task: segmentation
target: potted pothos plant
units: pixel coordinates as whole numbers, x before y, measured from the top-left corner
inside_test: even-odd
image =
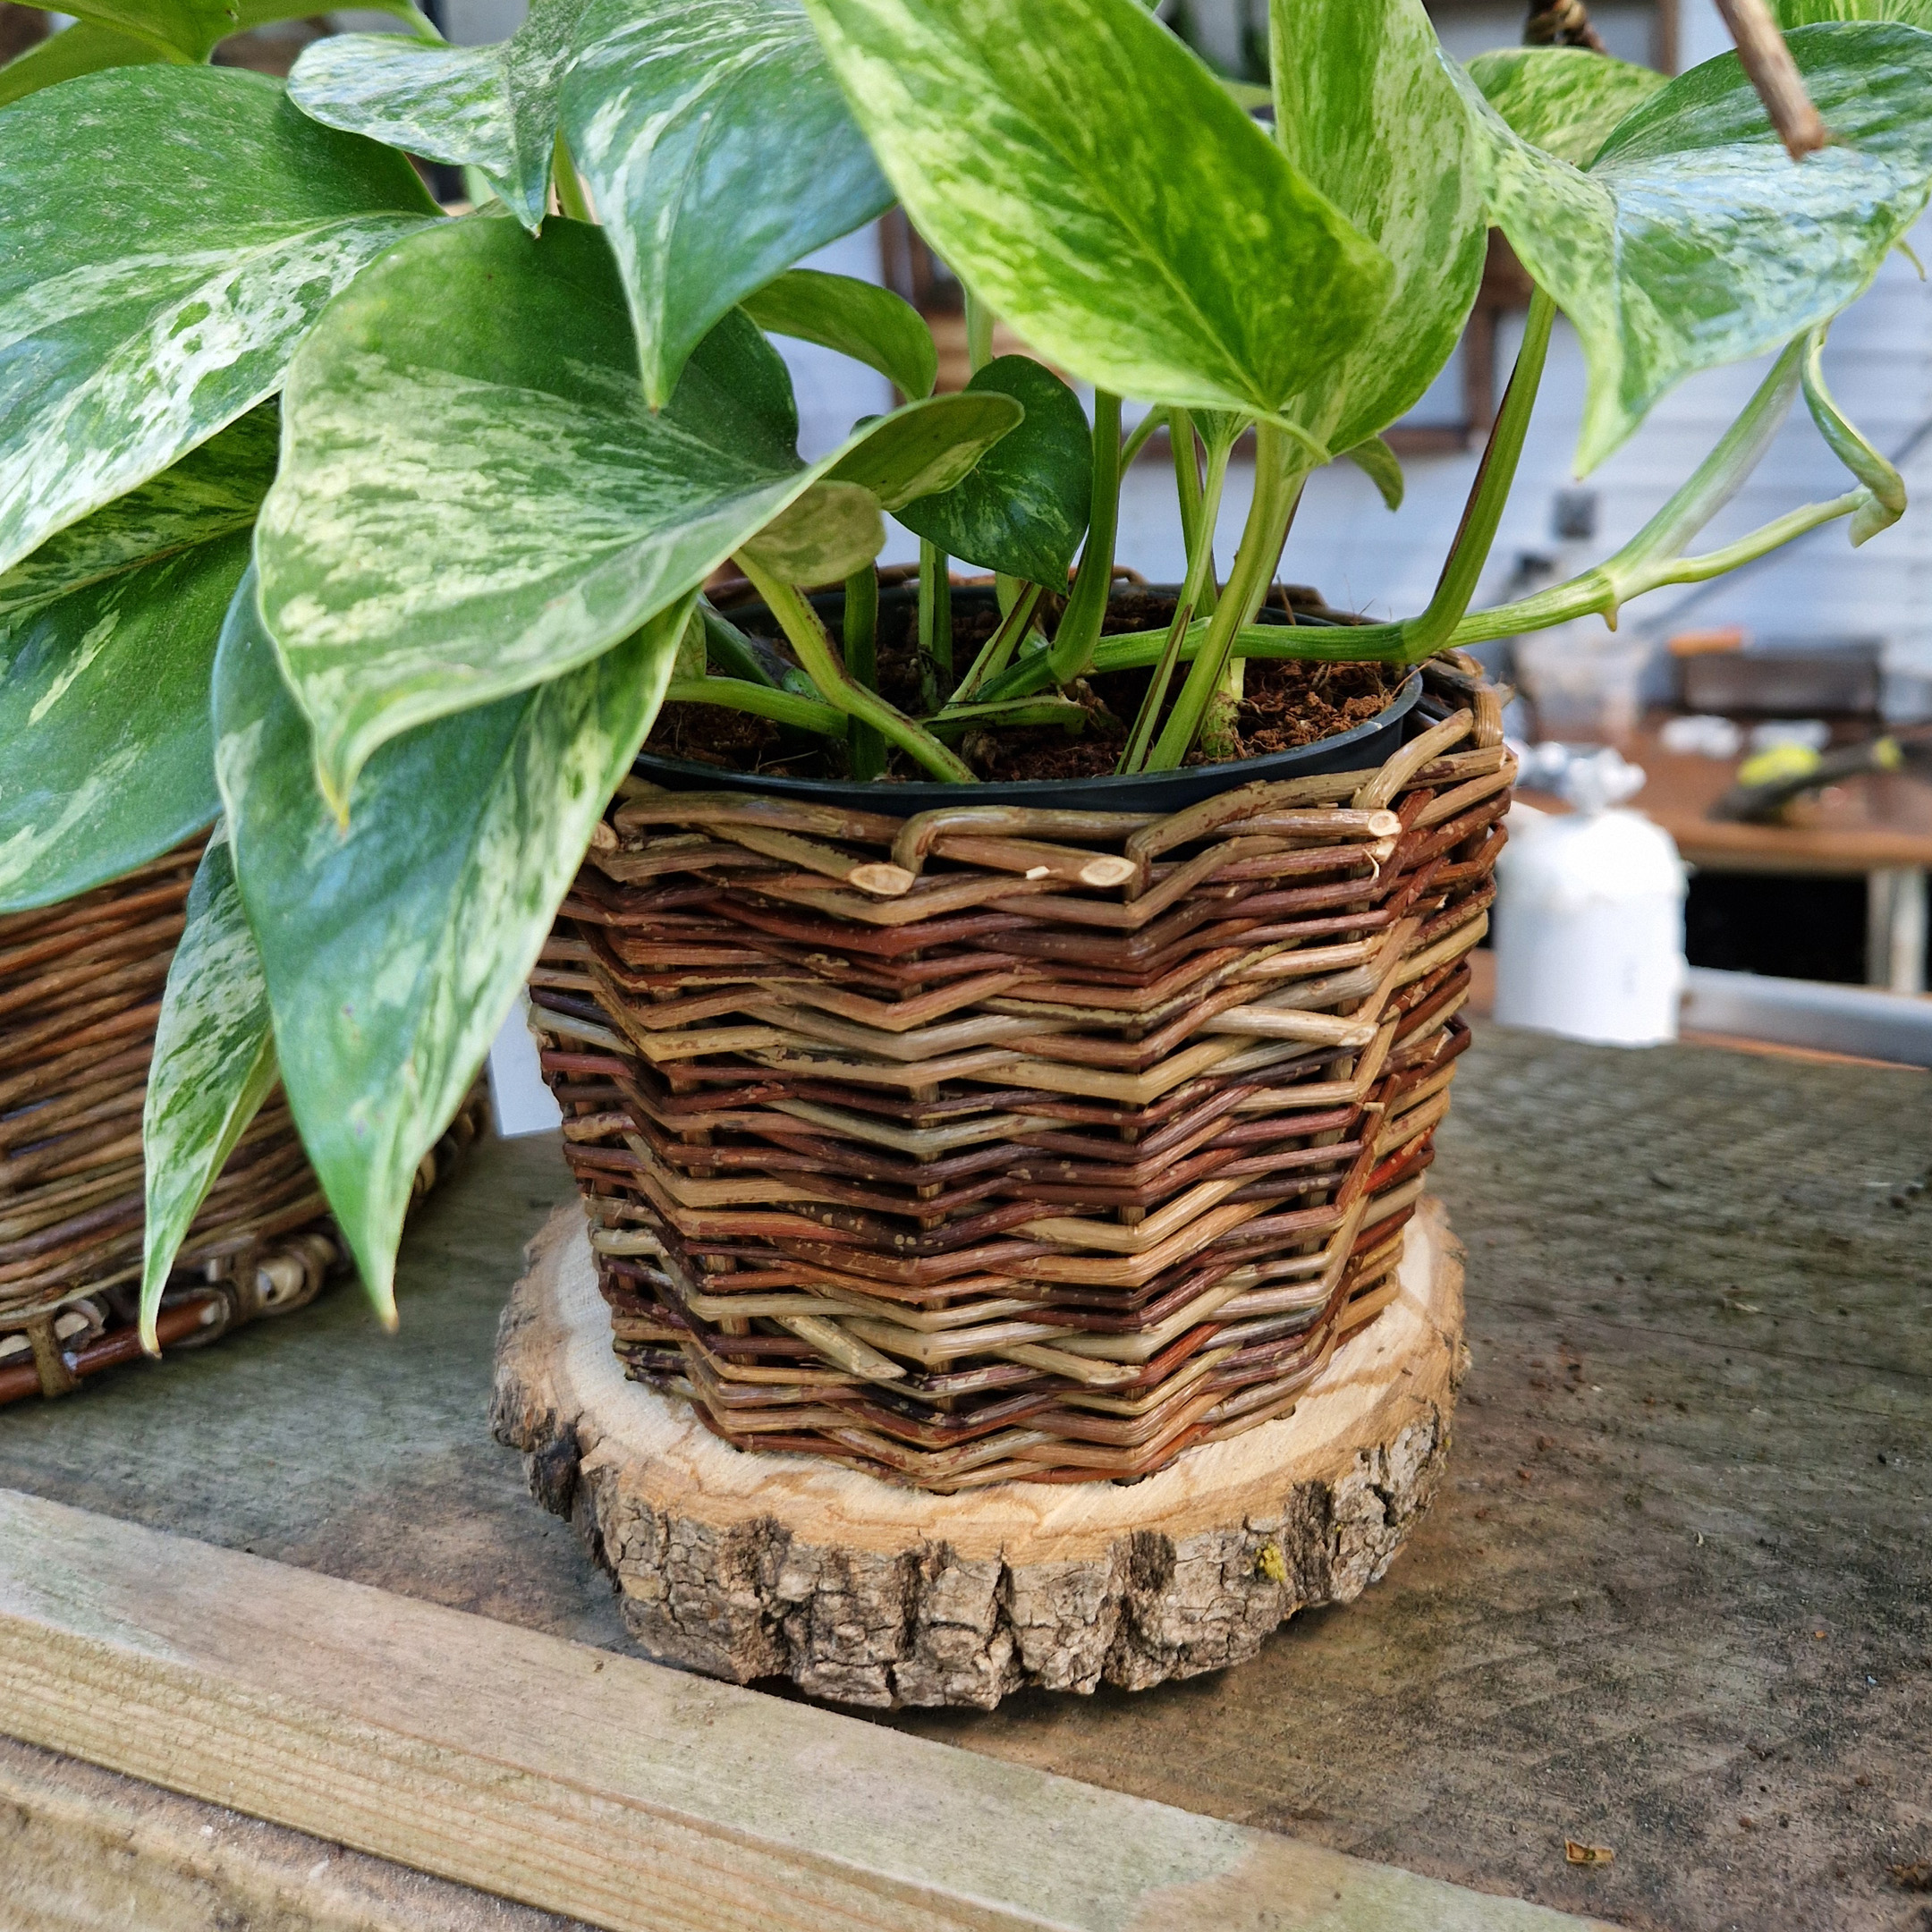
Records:
[[[1860,543],[1902,513],[1900,479],[1834,404],[1818,370],[1824,333],[1923,211],[1932,181],[1932,14],[1923,0],[1782,0],[1791,51],[1834,140],[1794,164],[1733,56],[1669,80],[1582,49],[1504,49],[1463,69],[1445,56],[1419,0],[1272,0],[1273,116],[1259,118],[1135,0],[543,0],[501,46],[449,47],[401,0],[411,34],[324,39],[282,85],[205,64],[219,34],[275,12],[201,0],[75,0],[79,22],[0,75],[0,909],[50,904],[138,866],[221,817],[165,1002],[146,1116],[150,1302],[196,1203],[277,1079],[377,1306],[393,1321],[392,1263],[413,1173],[463,1097],[665,700],[783,731],[796,769],[865,785],[882,815],[906,781],[970,806],[988,768],[973,749],[1078,726],[1094,783],[1135,783],[1140,818],[1243,784],[1242,681],[1284,661],[1391,666],[1382,694],[1454,647],[1562,622],[1733,567],[1834,518]],[[1401,469],[1381,439],[1451,358],[1496,227],[1537,285],[1515,372],[1433,599],[1396,623],[1260,623],[1308,478],[1348,455],[1397,500]],[[1657,399],[1698,369],[1769,353],[1759,391],[1644,530],[1597,567],[1514,605],[1472,611],[1559,311],[1580,336],[1589,369],[1579,472],[1621,448]],[[928,326],[886,290],[795,265],[898,201],[966,286],[976,373],[963,393],[936,395]],[[1124,399],[1170,436],[1188,564],[1155,618],[1112,621]],[[1801,392],[1851,484],[1711,553],[1688,547],[1741,484]],[[826,344],[885,373],[905,400],[808,462],[775,334]],[[874,569],[889,515],[920,535],[922,564],[900,702],[880,688]],[[1232,452],[1252,433],[1252,504],[1231,557],[1213,547]],[[970,650],[951,646],[952,564],[990,573]],[[425,193],[410,156],[468,169],[476,206],[453,216]],[[756,592],[766,635],[703,597],[727,564]],[[1030,352],[990,355],[996,318]]]

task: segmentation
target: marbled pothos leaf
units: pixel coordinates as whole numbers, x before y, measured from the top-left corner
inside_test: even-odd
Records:
[[[1420,0],[1271,0],[1270,24],[1277,138],[1292,163],[1394,266],[1394,281],[1350,338],[1344,353],[1290,402],[1287,411],[1326,448],[1340,454],[1383,429],[1415,405],[1453,352],[1480,283],[1488,225],[1467,114]]]
[[[762,330],[817,343],[850,356],[883,373],[911,401],[931,394],[936,375],[936,352],[929,326],[915,309],[889,290],[846,276],[803,268],[787,271],[746,298],[741,306]]]
[[[275,467],[276,428],[273,408],[258,411],[129,496],[62,532],[0,580],[0,911],[54,903],[128,872],[208,824],[218,809],[208,711],[208,682],[222,618],[249,557],[250,527]]]
[[[969,392],[907,409],[862,426],[817,480],[771,521],[739,547],[738,553],[789,582],[809,585],[842,580],[875,558],[885,544],[882,510],[898,512],[912,499],[956,487],[973,468],[984,449],[1010,435],[1022,420],[1023,410],[1013,398],[989,391]]]
[[[197,870],[187,905],[186,926],[169,967],[141,1118],[145,1192],[144,1257],[140,1315],[142,1347],[157,1354],[155,1322],[174,1259],[206,1195],[278,1079],[270,1012],[261,962],[243,912],[225,826],[218,824]]]
[[[7,211],[0,256],[0,571],[10,569],[56,531],[129,492],[279,388],[288,356],[325,303],[377,253],[437,215],[406,159],[387,148],[318,126],[289,106],[277,84],[236,70],[157,64],[88,74],[0,112],[0,204]]]
[[[289,77],[289,98],[310,118],[445,165],[475,166],[524,226],[534,233],[544,217],[558,122],[562,80],[585,0],[537,0],[521,27],[506,42],[475,47],[432,46],[393,34],[338,35],[318,39],[304,51]]]
[[[1052,361],[1103,388],[1157,402],[1274,415],[1341,358],[1383,309],[1392,280],[1388,259],[1325,199],[1179,41],[1132,0],[1057,0],[1043,20],[1038,0],[804,0],[853,109],[919,229],[983,299]]]
[[[1510,47],[1479,55],[1467,64],[1470,76],[1511,129],[1524,140],[1579,167],[1588,167],[1615,125],[1667,84],[1666,77],[1652,69],[1624,63],[1584,47]]]
[[[49,36],[0,68],[0,106],[4,106],[59,82],[108,68],[154,64],[170,57],[152,43],[89,21],[77,21],[73,25]]]
[[[229,36],[279,21],[301,17],[310,10],[301,0],[73,0],[65,9],[80,21],[101,26],[157,48],[162,58],[190,63],[206,61],[218,44]],[[425,17],[408,0],[369,0],[374,10],[394,14],[424,33],[434,33]]]
[[[726,311],[806,255],[877,216],[893,199],[830,74],[798,0],[590,0],[564,90],[567,141],[614,250],[631,307],[645,396],[654,408],[669,400],[688,355]]]
[[[784,364],[746,318],[733,311],[698,349],[668,406],[654,412],[640,391],[623,293],[600,231],[554,218],[535,241],[503,219],[473,217],[413,239],[377,265],[332,308],[294,360],[284,399],[284,458],[257,532],[263,609],[294,691],[316,730],[317,774],[332,802],[345,808],[357,771],[377,747],[419,723],[501,697],[589,661],[691,589],[823,478],[864,486],[880,503],[948,483],[1019,416],[1006,398],[951,396],[925,401],[863,425],[844,445],[808,468],[796,456],[797,415]]]
[[[1012,396],[1026,409],[1025,419],[949,492],[912,500],[894,513],[902,523],[967,563],[1061,589],[1088,527],[1091,499],[1092,438],[1084,410],[1076,395],[1050,370],[1030,357],[1014,354],[991,360],[970,378],[968,393],[992,392]]]
[[[1589,171],[1580,172],[1518,137],[1463,77],[1474,124],[1489,150],[1492,215],[1529,270],[1575,324],[1585,347],[1590,384],[1576,465],[1585,474],[1627,439],[1654,402],[1689,373],[1755,354],[1824,321],[1860,293],[1924,207],[1932,183],[1932,69],[1924,36],[1911,27],[1878,23],[1809,26],[1787,37],[1794,57],[1835,142],[1793,165],[1733,54],[1718,57],[1676,79],[1620,123]]]
[[[511,697],[427,724],[382,750],[365,774],[352,825],[343,833],[315,788],[308,727],[286,687],[246,581],[225,628],[214,682],[218,769],[244,906],[262,958],[284,1089],[308,1152],[380,1314],[394,1324],[394,1255],[419,1161],[447,1125],[538,953],[604,806],[637,752],[664,693],[691,602],[684,597],[596,661]]]
[[[1932,0],[1773,0],[1773,13],[1779,26],[1786,30],[1808,25],[1835,21],[1894,21],[1932,31]]]

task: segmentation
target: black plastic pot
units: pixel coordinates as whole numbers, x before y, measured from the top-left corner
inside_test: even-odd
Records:
[[[1309,745],[1254,758],[1126,776],[962,784],[934,781],[866,784],[731,772],[709,766],[642,752],[632,767],[638,776],[670,790],[733,790],[909,817],[925,810],[973,805],[1029,806],[1165,815],[1246,784],[1379,767],[1423,722],[1415,716],[1421,691],[1420,674],[1415,673],[1376,718]],[[735,606],[726,614],[750,634],[777,638],[780,629],[763,604]],[[843,617],[843,592],[833,590],[809,599],[835,638]],[[952,604],[957,614],[995,599],[991,586],[955,588]],[[881,591],[881,615],[917,600],[917,587],[908,583]],[[1258,623],[1287,623],[1288,617],[1271,607],[1261,612]],[[1301,613],[1296,623],[1333,626],[1335,620]],[[1176,594],[1177,586],[1135,586],[1153,592]]]

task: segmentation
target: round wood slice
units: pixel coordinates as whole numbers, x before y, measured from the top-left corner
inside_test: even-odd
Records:
[[[538,1239],[501,1324],[492,1424],[499,1439],[523,1450],[533,1493],[575,1523],[619,1585],[631,1632],[657,1659],[741,1682],[783,1674],[814,1696],[867,1706],[991,1706],[1026,1685],[1089,1693],[1103,1682],[1135,1690],[1244,1660],[1282,1621],[1306,1606],[1350,1601],[1385,1572],[1438,1480],[1463,1360],[1461,1253],[1439,1202],[1425,1197],[1411,1224],[1395,1300],[1340,1349],[1290,1414],[1227,1441],[1191,1449],[1165,1471],[1130,1485],[1008,1483],[946,1496],[888,1483],[811,1456],[741,1453],[705,1430],[688,1404],[628,1380],[612,1349],[580,1207],[561,1208]]]

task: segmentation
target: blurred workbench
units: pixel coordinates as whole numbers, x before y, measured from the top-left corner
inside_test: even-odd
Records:
[[[1932,784],[1907,772],[1867,774],[1846,780],[1796,802],[1779,825],[1753,825],[1712,818],[1709,809],[1732,785],[1740,761],[1672,751],[1660,740],[1661,717],[1654,714],[1620,750],[1647,773],[1645,787],[1628,802],[1667,830],[1688,864],[1710,871],[1863,877],[1867,881],[1867,980],[1872,986],[1907,995],[1925,993],[1928,939],[1927,874],[1932,868]],[[1563,809],[1556,801],[1529,792],[1538,807]]]
[[[1924,1073],[1750,1056],[1689,1046],[1636,1052],[1591,1048],[1485,1026],[1463,1063],[1432,1180],[1468,1250],[1469,1373],[1445,1487],[1389,1575],[1352,1606],[1297,1619],[1246,1666],[1140,1695],[1020,1696],[993,1713],[910,1713],[879,1720],[903,1732],[1494,1892],[1644,1928],[1919,1932],[1932,1881],[1932,1495],[1931,1080]],[[545,1138],[484,1146],[411,1227],[400,1277],[401,1335],[384,1339],[350,1284],[302,1316],[0,1416],[0,1486],[611,1650],[626,1647],[616,1605],[570,1529],[524,1496],[518,1461],[487,1435],[491,1345],[519,1249],[569,1188],[555,1146]],[[1567,1864],[1565,1838],[1613,1848],[1614,1863]]]

